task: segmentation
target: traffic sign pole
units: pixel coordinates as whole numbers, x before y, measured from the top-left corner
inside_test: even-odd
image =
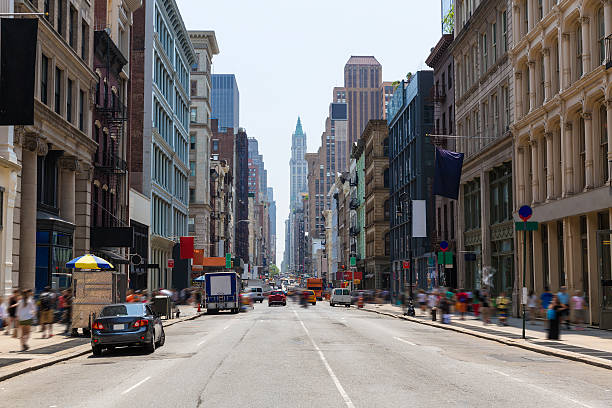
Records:
[[[533,211],[530,206],[525,205],[520,208],[518,212],[520,217],[524,223],[523,246],[523,288],[525,288],[526,282],[526,277],[527,255],[526,253],[527,249],[527,220],[532,217]],[[521,299],[522,309],[522,338],[525,339],[526,337],[526,299]],[[525,297],[523,295],[524,289],[521,293],[521,297]]]

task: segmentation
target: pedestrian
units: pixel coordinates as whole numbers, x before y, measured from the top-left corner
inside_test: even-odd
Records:
[[[460,289],[456,296],[456,311],[460,314],[461,318],[461,320],[465,320],[465,314],[467,310],[468,294],[462,289]]]
[[[425,315],[427,314],[427,307],[426,296],[427,296],[424,290],[420,289],[418,294],[417,295],[417,301],[418,301],[421,312]]]
[[[481,300],[481,295],[479,290],[474,290],[472,298],[472,310],[474,314],[475,317],[478,318],[480,314]]]
[[[431,316],[433,322],[436,320],[437,309],[438,303],[438,297],[436,292],[432,291],[428,296],[427,300],[427,304],[431,312]]]
[[[0,296],[0,331],[3,331],[6,324],[7,324],[8,316],[7,306],[2,296]]]
[[[65,304],[64,323],[66,324],[64,334],[67,335],[70,333],[72,320],[73,298],[72,293],[72,289],[68,288],[65,292],[64,299]],[[72,329],[73,335],[76,335],[76,329]]]
[[[571,315],[572,321],[575,326],[575,330],[584,330],[584,323],[585,321],[584,317],[585,307],[585,299],[581,294],[577,289],[571,299]]]
[[[6,334],[9,335],[11,327],[13,329],[13,333],[12,337],[17,338],[19,329],[18,321],[17,316],[17,308],[19,297],[19,292],[16,288],[12,294],[9,298],[8,303],[9,325],[9,329]]]
[[[544,291],[540,296],[540,307],[542,312],[541,316],[545,318],[546,318],[547,311],[551,301],[554,295],[551,293],[548,286],[545,286]]]
[[[547,311],[546,316],[548,323],[548,340],[560,340],[560,325],[561,313],[564,308],[564,306],[559,300],[558,296],[554,295],[548,307]]]
[[[442,314],[442,323],[446,324],[450,324],[451,322],[451,302],[448,298],[444,297],[443,297],[440,302],[440,307]]]
[[[483,323],[486,325],[490,323],[491,308],[490,307],[490,299],[488,294],[485,290],[482,294],[481,299],[481,310]]]
[[[496,300],[498,315],[499,324],[502,325],[507,326],[508,309],[510,301],[506,296],[504,291],[502,291]]]
[[[39,298],[40,304],[40,321],[42,334],[42,338],[49,338],[53,336],[53,325],[55,309],[55,294],[51,290],[50,286],[46,286],[41,294]]]
[[[560,323],[565,322],[566,327],[569,331],[570,327],[569,316],[570,307],[569,303],[570,298],[566,287],[562,286],[557,294],[558,300],[564,307],[562,310],[560,318]]]
[[[528,296],[527,301],[527,306],[529,313],[529,320],[531,323],[536,324],[535,319],[537,316],[537,309],[538,311],[537,304],[538,298],[533,290],[531,290]]]
[[[31,289],[22,290],[21,297],[18,303],[17,310],[17,318],[18,316],[21,334],[20,338],[21,342],[22,351],[27,351],[29,348],[28,343],[31,329],[37,310],[33,299]]]

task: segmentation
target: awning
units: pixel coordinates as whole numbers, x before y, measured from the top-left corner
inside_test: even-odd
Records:
[[[125,257],[112,251],[103,249],[96,249],[94,252],[103,256],[114,264],[129,264],[129,260]]]

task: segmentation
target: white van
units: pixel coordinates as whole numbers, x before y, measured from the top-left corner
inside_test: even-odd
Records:
[[[341,305],[345,305],[345,307],[350,307],[351,303],[351,299],[350,290],[347,288],[335,288],[332,292],[330,299],[330,306],[334,306],[338,304]]]
[[[255,304],[258,300],[261,304],[262,303],[264,299],[263,291],[262,287],[250,287],[246,289],[245,293],[250,293],[251,298]]]

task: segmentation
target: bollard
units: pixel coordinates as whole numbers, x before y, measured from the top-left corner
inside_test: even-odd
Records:
[[[436,321],[437,320],[436,318],[437,310],[434,306],[431,311],[431,313],[432,321]]]

